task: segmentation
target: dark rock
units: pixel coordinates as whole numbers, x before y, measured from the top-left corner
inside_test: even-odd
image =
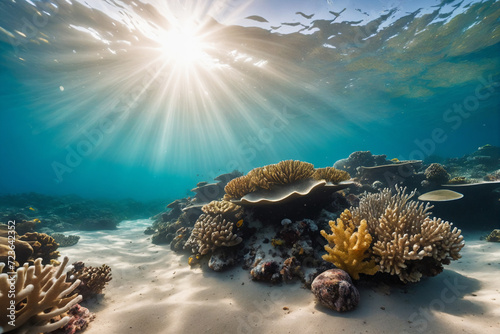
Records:
[[[339,312],[349,311],[355,308],[359,302],[360,297],[357,288],[352,283],[350,276],[344,271],[340,269],[331,269],[324,272],[315,278],[311,286],[311,289],[313,293],[322,305]]]

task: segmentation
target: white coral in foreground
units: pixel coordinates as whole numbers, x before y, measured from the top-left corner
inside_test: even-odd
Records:
[[[66,256],[61,265],[55,269],[52,265],[42,265],[42,259],[35,260],[34,265],[25,264],[16,271],[15,275],[9,274],[0,274],[0,308],[8,313],[0,318],[0,333],[8,332],[15,329],[19,329],[17,333],[30,334],[49,333],[67,324],[71,318],[67,316],[53,323],[49,323],[51,319],[66,312],[74,305],[80,302],[82,297],[76,294],[69,296],[80,283],[79,279],[72,283],[66,282],[66,275],[64,270],[69,261]],[[0,273],[6,264],[0,262]]]

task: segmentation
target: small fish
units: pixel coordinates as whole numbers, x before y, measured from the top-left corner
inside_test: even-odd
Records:
[[[29,210],[34,211],[36,211],[36,209],[34,209],[34,208],[30,206],[29,209]]]
[[[41,222],[40,219],[36,218],[32,220],[36,223],[40,223]]]
[[[244,220],[242,219],[240,219],[236,224],[236,225],[239,229],[243,224]]]

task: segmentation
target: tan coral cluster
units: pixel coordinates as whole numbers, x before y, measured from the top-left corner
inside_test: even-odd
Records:
[[[232,215],[236,216],[241,214],[241,207],[231,202],[222,200],[223,201],[213,201],[207,204],[202,207],[202,211],[206,214],[214,216],[217,215],[225,215],[227,216]]]
[[[183,248],[191,248],[193,253],[204,255],[218,248],[223,246],[227,247],[239,244],[243,239],[233,232],[235,232],[236,223],[241,217],[243,213],[243,209],[239,206],[226,201],[213,201],[202,207],[204,214],[200,215],[196,222],[189,238]]]
[[[59,251],[55,250],[60,246],[55,240],[55,239],[48,235],[44,233],[33,232],[29,232],[19,237],[19,240],[27,242],[32,247],[33,251],[32,258],[42,258],[42,264],[58,264],[57,259],[60,255]]]
[[[327,234],[323,229],[320,234],[329,242],[325,247],[327,254],[323,255],[323,259],[334,264],[339,268],[345,271],[354,279],[359,279],[359,273],[370,275],[375,274],[379,269],[371,254],[370,246],[372,241],[372,236],[368,233],[366,220],[362,220],[357,227],[352,221],[352,216],[350,211],[346,209],[337,220],[337,222],[331,221],[329,223],[332,234]]]
[[[334,168],[335,167],[326,167],[324,168],[317,168],[314,172],[312,176],[314,179],[319,180],[324,180],[328,182],[335,183],[340,183],[338,182],[346,181],[350,179],[350,176],[348,172]]]
[[[399,276],[400,280],[404,282],[414,282],[419,281],[422,275],[431,276],[441,273],[443,264],[449,264],[450,260],[456,260],[461,257],[459,253],[464,244],[461,230],[438,218],[429,218],[431,205],[409,200],[415,193],[405,194],[406,189],[396,187],[397,193],[393,196],[388,188],[377,194],[367,194],[361,199],[359,207],[352,209],[352,219],[355,225],[360,226],[362,221],[366,220],[369,234],[373,237],[372,250],[381,271]],[[425,260],[425,266],[421,262]]]
[[[7,263],[10,255],[15,255],[14,265],[16,269],[31,258],[33,254],[33,249],[30,244],[26,242],[19,239],[19,235],[14,231],[8,230],[7,225],[0,225],[0,262]],[[10,247],[13,242],[14,250]],[[0,273],[2,272],[0,269]]]
[[[233,179],[226,186],[224,200],[238,199],[250,193],[260,189],[270,189],[273,185],[288,184],[307,179],[313,178],[317,180],[325,180],[328,182],[336,183],[350,179],[349,173],[331,167],[315,169],[313,164],[296,160],[286,160],[278,163],[256,168],[252,170],[246,175]]]
[[[105,264],[104,264],[99,267],[94,267],[90,266],[86,267],[83,262],[77,262],[73,264],[73,269],[67,272],[68,280],[72,282],[79,279],[81,283],[75,291],[80,294],[86,300],[91,297],[101,293],[105,287],[105,286],[112,278],[111,272],[111,268]]]
[[[48,333],[67,324],[71,318],[66,317],[51,323],[52,319],[65,313],[74,305],[81,301],[82,297],[76,294],[70,295],[80,283],[79,279],[72,283],[66,282],[66,275],[64,271],[69,259],[65,257],[61,265],[55,269],[51,264],[43,266],[40,258],[34,261],[33,265],[26,264],[17,270],[17,275],[0,274],[0,308],[4,314],[0,319],[0,327],[4,333],[16,329],[24,333]],[[23,327],[29,324],[30,328],[26,331]],[[5,264],[0,262],[0,272]]]

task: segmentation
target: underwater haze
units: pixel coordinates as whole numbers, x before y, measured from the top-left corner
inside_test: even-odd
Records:
[[[368,151],[401,160],[424,160],[431,156],[460,157],[486,144],[500,146],[500,1],[413,1],[255,0],[173,1],[63,0],[1,0],[0,5],[0,154],[1,158],[0,194],[35,192],[54,195],[75,194],[86,197],[130,198],[145,200],[160,198],[167,200],[186,196],[196,183],[236,169],[246,173],[252,168],[290,159],[306,161],[318,167],[330,166],[355,151]]]

